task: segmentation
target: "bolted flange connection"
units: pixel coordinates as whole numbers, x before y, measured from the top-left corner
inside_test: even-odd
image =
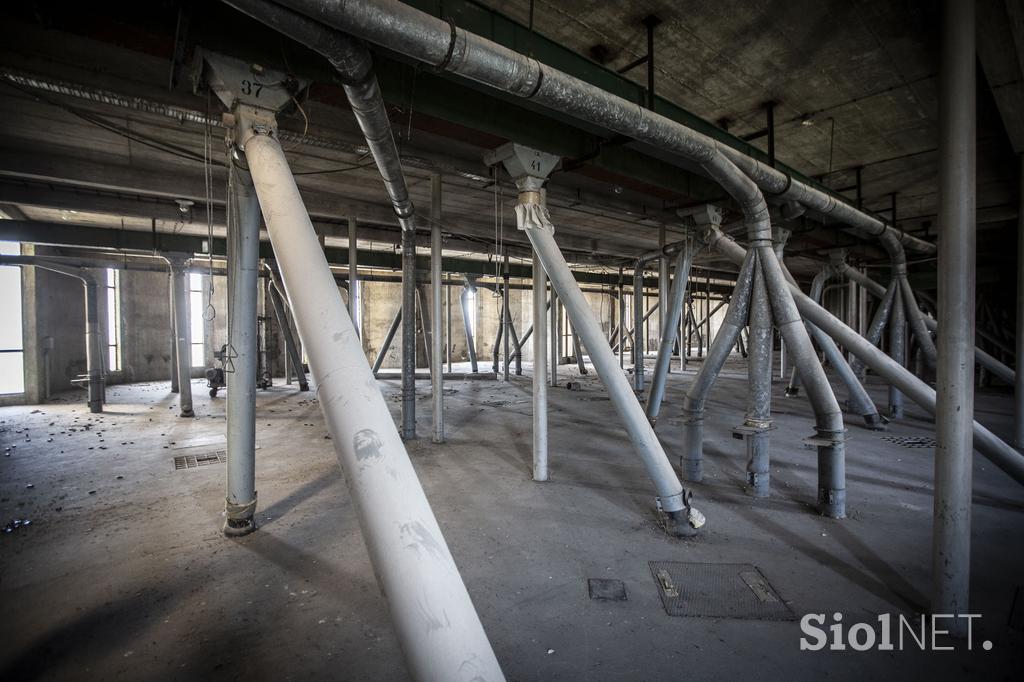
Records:
[[[234,504],[229,500],[225,499],[225,521],[222,532],[227,536],[234,537],[246,535],[256,530],[255,512],[257,504],[256,493],[252,501],[242,505]]]

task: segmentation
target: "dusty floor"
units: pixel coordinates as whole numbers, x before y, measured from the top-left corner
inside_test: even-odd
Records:
[[[930,425],[916,407],[886,434],[870,433],[848,418],[848,520],[832,521],[814,514],[815,454],[799,445],[812,427],[806,399],[785,399],[776,382],[771,499],[754,501],[743,492],[744,448],[729,432],[741,420],[746,387],[738,362],[728,368],[712,395],[706,432],[706,483],[696,486],[695,504],[709,517],[705,533],[696,541],[671,540],[655,527],[651,487],[593,374],[583,378],[584,391],[551,390],[551,483],[531,483],[530,380],[449,382],[447,444],[434,445],[424,436],[408,448],[508,679],[888,679],[959,678],[1020,679],[1024,634],[1007,626],[1016,587],[1024,582],[1024,497],[1019,487],[978,455],[975,461],[972,609],[977,614],[973,652],[800,652],[798,622],[667,617],[647,562],[658,560],[755,563],[796,614],[843,612],[846,623],[873,622],[879,613],[913,614],[925,607],[930,588],[932,450],[898,448],[881,435],[932,435]],[[221,536],[224,464],[175,471],[173,457],[223,449],[224,399],[211,400],[196,381],[196,420],[179,419],[167,383],[113,387],[105,414],[91,415],[70,395],[62,403],[0,410],[0,481],[0,519],[32,521],[0,536],[0,679],[404,679],[402,659],[314,396],[280,384],[258,396],[259,532],[233,541]],[[673,375],[659,432],[670,453],[678,440],[680,396],[690,373]],[[1008,430],[1010,403],[1005,394],[982,392],[976,414],[999,434]],[[628,602],[590,601],[587,578],[623,579]],[[429,434],[428,383],[421,382],[420,433]],[[381,383],[397,414],[397,381]],[[884,405],[884,387],[871,386],[877,402]]]

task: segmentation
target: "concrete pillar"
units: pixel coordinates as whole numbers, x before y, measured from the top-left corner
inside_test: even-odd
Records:
[[[976,248],[975,220],[976,216],[975,3],[965,0],[945,0],[940,51],[942,61],[939,71],[939,150],[940,166],[938,266],[938,351],[936,393],[936,432],[933,549],[933,592],[931,606],[932,614],[969,614],[970,549],[973,439]],[[947,626],[953,636],[965,636],[969,622],[964,618],[952,618]]]

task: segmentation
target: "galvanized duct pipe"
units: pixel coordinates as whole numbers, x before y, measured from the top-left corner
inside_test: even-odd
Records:
[[[87,387],[87,403],[91,413],[102,413],[104,397],[103,348],[102,337],[100,333],[98,286],[93,276],[83,268],[76,268],[34,256],[0,256],[0,265],[36,267],[79,280],[83,283],[84,292],[86,363],[88,380]]]
[[[905,395],[930,414],[935,415],[936,397],[935,390],[873,345],[807,296],[794,283],[789,286],[800,312],[812,323],[852,352],[877,374],[900,389]],[[1019,483],[1024,485],[1024,456],[996,436],[975,420],[973,424],[974,446],[979,452]],[[708,229],[703,238],[711,247],[736,264],[744,264],[748,251],[718,229]]]
[[[704,408],[707,397],[713,384],[736,342],[740,329],[747,324],[754,272],[754,257],[752,253],[743,260],[724,321],[710,346],[707,357],[693,380],[688,387],[683,403],[682,412],[683,421],[682,430],[683,453],[680,461],[683,478],[697,483],[703,480],[702,464]]]
[[[664,321],[657,359],[645,411],[652,425],[656,424],[665,392],[665,388],[674,344],[677,338],[693,256],[692,242],[688,239],[685,248],[678,253],[674,267],[674,273],[669,296],[662,307],[662,317]]]
[[[258,494],[255,487],[256,389],[258,367],[257,322],[257,296],[259,288],[259,247],[261,218],[259,204],[249,173],[232,162],[229,172],[229,199],[232,203],[227,235],[228,295],[228,364],[226,378],[227,464],[224,534],[231,536],[244,535],[256,529],[255,514]],[[281,310],[282,329],[288,323]],[[301,364],[296,364],[297,371],[302,372]]]
[[[272,135],[255,133],[242,143],[280,270],[310,362],[322,410],[357,511],[374,570],[389,605],[394,626],[412,677],[423,680],[502,680],[503,675],[381,393],[376,384],[280,146]]]
[[[380,173],[402,230],[402,431],[404,439],[416,438],[415,397],[416,343],[415,338],[415,209],[409,195],[397,148],[394,141],[390,123],[377,80],[372,69],[372,59],[365,45],[349,36],[332,31],[309,19],[265,0],[225,0],[228,4],[314,50],[326,58],[338,73],[354,115]]]
[[[815,302],[820,303],[825,284],[832,274],[832,269],[827,266],[821,269],[813,278],[809,295]],[[794,397],[799,395],[800,376],[795,366],[791,372],[790,380],[785,390],[786,397]]]
[[[906,366],[906,334],[905,303],[903,299],[903,293],[901,288],[897,288],[894,295],[893,307],[889,323],[889,354],[895,362],[904,367]],[[904,415],[902,395],[897,387],[890,384],[889,389],[889,404],[888,408],[890,419],[902,419]]]
[[[334,27],[445,71],[451,72],[543,106],[674,153],[696,163],[742,207],[751,246],[765,252],[760,256],[777,322],[803,374],[817,416],[820,472],[830,481],[819,491],[824,513],[842,515],[843,491],[833,485],[842,471],[835,459],[843,454],[841,412],[800,320],[772,246],[768,207],[758,186],[726,156],[724,145],[677,122],[525,56],[395,0],[349,0],[345,2],[325,0],[283,0],[285,4]],[[633,330],[639,342],[639,330]]]
[[[893,306],[897,289],[896,281],[891,281],[888,288],[884,290],[865,337],[868,342],[875,346],[880,346],[883,331],[887,327]],[[863,381],[865,364],[856,356],[850,365],[859,379]]]
[[[885,424],[871,398],[833,339],[812,323],[805,321],[805,325],[817,345],[823,352],[827,360],[834,368],[848,391],[848,405],[851,410],[862,417],[867,427],[872,430],[885,430]],[[790,273],[786,270],[787,281],[794,286],[798,286]],[[820,305],[820,301],[811,296],[812,300]]]
[[[621,371],[599,324],[582,293],[553,237],[554,230],[544,205],[540,179],[525,176],[516,179],[519,190],[519,202],[516,206],[517,223],[530,240],[558,298],[563,302],[573,325],[590,351],[593,364],[607,391],[612,404],[624,425],[634,449],[643,462],[657,492],[661,509],[666,513],[669,532],[679,535],[691,535],[695,533],[688,520],[688,507],[685,493],[659,441]]]
[[[770,460],[771,398],[773,335],[772,312],[761,264],[755,259],[749,315],[748,386],[748,396],[747,409],[743,425],[734,431],[743,437],[747,453],[747,484],[754,497],[768,497],[770,489]]]
[[[470,360],[472,373],[478,373],[478,368],[475,344],[473,333],[472,317],[475,312],[470,310],[468,301],[471,294],[474,290],[467,278],[460,296],[468,355]]]

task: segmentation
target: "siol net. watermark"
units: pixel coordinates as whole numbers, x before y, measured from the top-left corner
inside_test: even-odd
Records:
[[[975,619],[980,619],[982,614],[936,614],[907,617],[902,615],[880,614],[874,622],[858,622],[847,626],[843,621],[843,614],[837,612],[832,615],[832,622],[826,626],[826,613],[812,613],[804,615],[800,621],[802,635],[799,645],[801,651],[839,650],[869,651],[902,651],[908,649],[927,651],[951,651],[965,646],[969,651],[975,648],[973,627]],[[949,633],[960,630],[958,618],[966,622],[965,638],[955,638]],[[989,651],[994,647],[991,641],[985,640],[980,643],[982,650]]]

